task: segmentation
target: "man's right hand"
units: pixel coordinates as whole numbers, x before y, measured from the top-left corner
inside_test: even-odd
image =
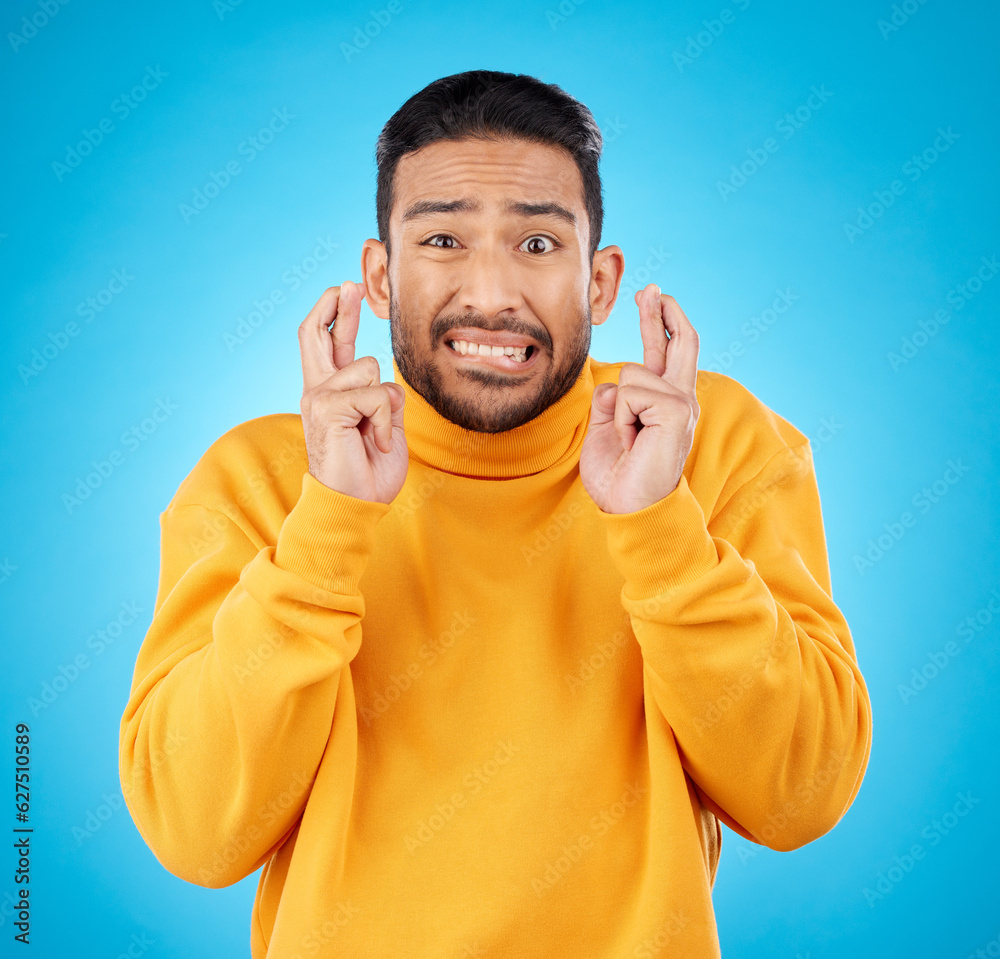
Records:
[[[300,405],[310,474],[329,488],[360,499],[390,504],[401,489],[408,469],[408,450],[403,427],[404,390],[394,382],[380,383],[379,362],[372,356],[353,359],[364,287],[347,280],[342,287],[328,287],[298,329],[304,388]],[[327,329],[336,318],[332,331]]]

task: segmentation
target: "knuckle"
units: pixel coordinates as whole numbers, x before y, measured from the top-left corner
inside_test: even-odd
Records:
[[[312,417],[318,414],[322,409],[324,405],[323,400],[323,395],[314,391],[310,391],[309,393],[304,395],[300,404],[303,415]]]
[[[351,404],[351,395],[356,394],[357,390],[350,387],[339,387],[332,385],[322,390],[318,397],[318,404],[325,415]]]

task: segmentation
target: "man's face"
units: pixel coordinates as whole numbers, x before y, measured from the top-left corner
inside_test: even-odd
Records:
[[[373,311],[384,318],[387,297],[393,353],[402,377],[444,417],[472,431],[496,432],[512,429],[533,419],[570,389],[587,362],[592,326],[605,320],[612,307],[623,265],[620,249],[609,247],[597,254],[592,268],[588,254],[589,228],[579,170],[568,151],[546,144],[467,140],[435,142],[402,158],[397,167],[390,227],[391,261],[386,265],[382,243],[366,240],[362,266]],[[501,339],[526,350],[526,360],[467,352],[464,343]]]

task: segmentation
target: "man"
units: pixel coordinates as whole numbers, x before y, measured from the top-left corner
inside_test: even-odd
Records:
[[[588,356],[591,328],[609,317],[625,267],[619,247],[598,248],[601,228],[600,134],[588,109],[558,88],[523,75],[474,70],[438,80],[409,99],[381,131],[377,154],[379,239],[362,245],[362,281],[326,290],[299,329],[304,386],[300,413],[260,417],[229,430],[202,456],[162,515],[162,564],[154,618],[142,646],[121,728],[120,776],[128,806],[143,837],[166,868],[190,882],[221,888],[262,869],[252,916],[253,957],[526,957],[719,956],[711,894],[725,825],[778,851],[798,848],[832,829],[857,795],[870,750],[870,704],[847,624],[832,598],[820,503],[807,437],[725,374],[697,371],[698,335],[677,303],[652,285],[636,294],[644,362],[605,363]],[[362,294],[391,330],[394,382],[382,382],[374,357],[354,358]]]

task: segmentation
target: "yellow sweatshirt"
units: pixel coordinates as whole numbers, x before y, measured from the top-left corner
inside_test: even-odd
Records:
[[[237,425],[208,448],[161,515],[161,567],[153,620],[140,649],[120,732],[120,774],[126,803],[143,838],[167,870],[192,883],[221,888],[262,869],[250,921],[253,958],[482,959],[713,957],[720,953],[711,897],[724,823],[742,836],[781,851],[796,848],[830,831],[854,800],[868,762],[871,705],[845,619],[833,601],[820,502],[808,438],[721,372],[698,372],[700,416],[680,485],[664,499],[632,514],[604,514],[581,485],[578,464],[596,383],[616,382],[621,365],[589,359],[572,390],[533,421],[503,434],[473,434],[442,417],[401,378],[410,461],[405,486],[390,506],[332,491],[309,474],[300,415],[275,413]]]

